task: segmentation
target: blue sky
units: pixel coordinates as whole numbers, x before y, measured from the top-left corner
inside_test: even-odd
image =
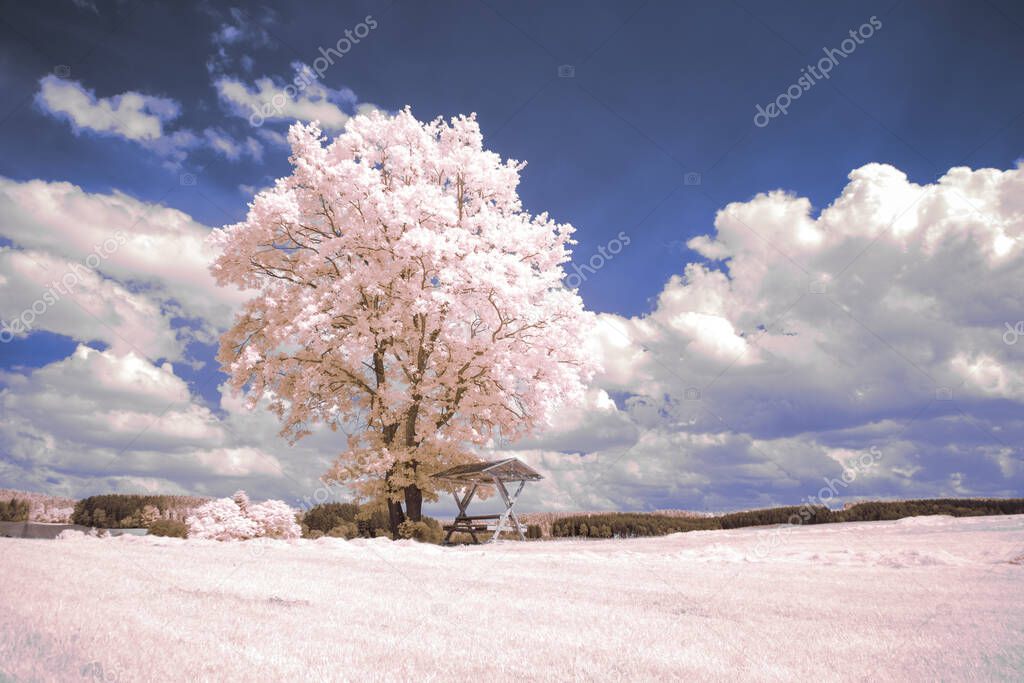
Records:
[[[809,310],[799,321],[819,323],[816,350],[851,344],[845,356],[859,371],[799,364],[802,351],[773,348],[774,357],[786,357],[793,386],[834,373],[843,398],[807,390],[799,397],[750,389],[772,362],[739,346],[743,358],[722,372],[736,385],[707,384],[722,369],[700,354],[702,340],[719,350],[729,341],[700,337],[724,319],[744,344],[766,330],[765,341],[787,342],[784,304],[751,317],[751,300],[725,305],[709,327],[693,332],[672,301],[707,302],[691,274],[678,292],[670,285],[690,263],[730,275],[732,297],[742,295],[744,255],[757,253],[769,270],[802,261],[755,206],[759,193],[781,190],[808,201],[811,221],[852,187],[850,173],[871,163],[892,166],[906,178],[865,171],[864,187],[932,186],[958,166],[1014,174],[1024,150],[1024,9],[1012,2],[609,2],[605,3],[357,2],[303,6],[269,3],[241,11],[218,3],[137,5],[82,1],[44,9],[27,3],[8,7],[1,21],[0,175],[8,181],[2,242],[6,249],[75,256],[39,237],[40,225],[15,226],[10,207],[38,200],[25,183],[71,183],[98,203],[111,196],[178,210],[205,229],[240,220],[254,191],[289,172],[287,149],[274,141],[290,123],[283,118],[255,127],[233,93],[257,93],[260,80],[278,88],[370,16],[375,26],[319,78],[321,102],[345,116],[370,107],[392,112],[409,105],[420,120],[476,111],[488,149],[529,162],[520,187],[524,205],[577,226],[576,263],[584,263],[623,231],[631,243],[578,286],[588,308],[607,315],[625,341],[660,357],[622,371],[637,381],[600,378],[596,401],[616,413],[597,424],[577,420],[522,452],[540,462],[572,462],[544,495],[594,507],[739,507],[762,503],[800,502],[843,462],[837,453],[870,447],[863,434],[884,432],[898,454],[885,472],[866,476],[846,493],[868,496],[1020,493],[1022,475],[1015,433],[1020,358],[998,337],[1021,318],[1019,261],[975,263],[968,254],[930,252],[898,271],[888,292],[836,289],[836,301],[851,308],[855,334]],[[221,482],[186,463],[189,449],[229,449],[237,459],[260,444],[223,434],[210,443],[154,443],[146,453],[101,443],[68,427],[47,435],[27,406],[40,370],[67,371],[79,344],[122,358],[133,348],[150,369],[166,366],[217,429],[239,431],[222,399],[214,360],[215,315],[174,290],[175,277],[143,272],[113,256],[99,278],[152,305],[174,341],[122,344],[53,310],[32,332],[0,346],[6,400],[24,427],[3,436],[1,483],[82,493],[141,485],[220,494],[236,483],[278,497],[299,497],[318,473],[309,453],[328,458],[320,442],[301,452],[271,447],[282,464],[220,470]],[[1016,176],[965,180],[952,191],[1010,242],[1019,241]],[[957,406],[884,398],[870,411],[844,405],[862,376],[890,394],[899,386],[927,397],[959,380],[962,367],[1000,376],[993,395],[956,393]],[[815,64],[874,19],[878,26],[765,126],[755,125],[756,106],[768,106]],[[961,267],[1012,289],[974,292],[980,315],[938,283],[943,267]],[[907,310],[922,315],[921,340],[930,339],[937,311],[957,303],[956,331],[934,329],[935,339],[957,339],[955,350],[936,344],[918,359]],[[679,421],[691,372],[701,377],[703,407],[718,417],[719,427]],[[732,202],[749,204],[730,242],[715,215]],[[914,207],[922,235],[956,200]],[[932,421],[920,434],[890,431],[893,422],[917,415]],[[30,441],[90,453],[88,459],[59,458],[26,443]],[[922,366],[928,387],[879,358],[884,350],[904,366]],[[717,232],[722,248],[695,249],[692,239]],[[989,208],[981,181],[995,184],[1002,199]],[[788,469],[773,449],[808,455]],[[693,443],[696,433],[720,439],[706,454]],[[866,256],[853,276],[867,281],[874,267]],[[998,341],[991,351],[972,334],[981,328]],[[902,303],[875,312],[871,296],[888,303],[898,293]],[[6,293],[5,321],[23,309]],[[835,244],[834,255],[866,247],[868,243]],[[788,340],[810,338],[794,320]],[[132,92],[142,108],[117,110],[124,102]],[[687,366],[675,366],[674,351],[687,351]],[[842,215],[855,222],[863,215],[851,208]]]

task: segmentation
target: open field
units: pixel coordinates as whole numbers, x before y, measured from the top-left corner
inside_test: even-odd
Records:
[[[80,680],[82,676],[115,680],[464,680],[484,676],[499,680],[630,679],[856,680],[1015,679],[1024,674],[1024,516],[973,518],[923,517],[891,522],[840,524],[793,528],[766,545],[764,529],[700,532],[637,540],[533,542],[450,548],[380,540],[343,541],[334,539],[234,543],[135,537],[49,541],[0,539],[0,670],[17,680]]]

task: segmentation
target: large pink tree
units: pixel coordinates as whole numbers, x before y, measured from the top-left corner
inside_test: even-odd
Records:
[[[250,409],[265,398],[282,422],[282,435],[297,441],[319,422],[348,435],[346,446],[327,477],[353,485],[360,495],[387,502],[393,532],[405,517],[419,521],[423,499],[436,500],[432,472],[478,459],[478,452],[498,439],[512,441],[549,422],[559,403],[578,400],[595,368],[584,343],[595,323],[577,294],[561,286],[574,228],[525,211],[516,192],[523,164],[486,151],[475,116],[420,123],[407,108],[393,117],[376,113],[350,119],[344,133],[328,144],[317,125],[294,125],[289,132],[293,172],[256,196],[245,221],[215,231],[211,237],[221,252],[211,269],[219,283],[257,291],[222,338],[219,359],[235,392],[246,392]]]

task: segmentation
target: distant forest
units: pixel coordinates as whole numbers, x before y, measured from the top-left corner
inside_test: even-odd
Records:
[[[0,489],[0,521],[27,521],[65,523],[69,523],[75,503],[74,499],[31,492],[25,492],[9,489]]]
[[[549,535],[555,537],[612,538],[654,536],[697,530],[732,529],[744,527],[790,524],[794,525],[895,520],[907,517],[931,515],[947,515],[957,517],[995,515],[1024,514],[1024,498],[1011,499],[930,499],[895,501],[867,501],[852,504],[841,510],[832,510],[823,506],[794,506],[760,509],[717,515],[686,517],[669,516],[663,513],[598,513],[565,515],[552,521]]]
[[[971,516],[1024,514],[1024,498],[1004,499],[959,499],[947,498],[894,501],[866,501],[851,504],[841,510],[809,505],[766,508],[715,515],[681,510],[660,510],[652,512],[524,513],[518,516],[529,529],[528,538],[623,538],[657,536],[680,532],[776,525],[794,525],[895,520],[907,517],[930,515]],[[184,535],[184,521],[191,511],[210,499],[191,496],[116,494],[94,496],[77,501],[71,499],[0,488],[0,521],[29,521],[71,523],[102,528],[151,528],[153,533]],[[305,537],[331,535],[347,538],[385,534],[386,520],[383,511],[350,503],[325,503],[297,513]],[[427,518],[424,528],[414,531],[412,537],[430,541],[440,541],[442,525],[436,520]]]

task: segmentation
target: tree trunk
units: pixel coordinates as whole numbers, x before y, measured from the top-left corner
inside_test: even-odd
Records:
[[[389,499],[387,503],[389,516],[389,523],[390,529],[393,539],[399,539],[399,526],[405,519],[405,514],[403,513],[401,501],[393,501]]]
[[[423,493],[416,485],[412,484],[404,488],[406,511],[408,519],[415,522],[421,521]]]
[[[405,519],[401,502],[392,500],[391,494],[396,492],[391,482],[394,474],[394,465],[385,473],[385,488],[387,497],[386,501],[389,521],[389,530],[393,540],[399,539],[399,526]],[[398,427],[398,423],[394,423],[389,425],[385,426],[383,434],[386,446],[391,444]]]

